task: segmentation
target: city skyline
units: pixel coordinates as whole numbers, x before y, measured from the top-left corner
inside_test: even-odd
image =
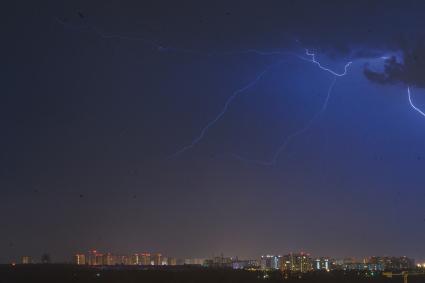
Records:
[[[283,273],[298,273],[302,274],[314,272],[328,272],[339,271],[350,272],[354,271],[359,272],[369,272],[371,276],[389,274],[388,272],[395,272],[408,271],[412,274],[422,274],[425,267],[425,263],[415,261],[415,259],[406,257],[384,256],[374,256],[361,259],[350,258],[338,259],[322,256],[314,256],[304,252],[295,253],[291,253],[283,255],[263,255],[256,259],[244,259],[237,257],[229,257],[222,254],[211,258],[181,259],[157,253],[133,253],[129,255],[119,255],[106,252],[100,252],[96,250],[92,250],[86,253],[76,253],[72,261],[66,263],[80,266],[84,266],[94,268],[114,268],[119,270],[131,268],[141,268],[141,270],[153,270],[151,269],[163,270],[187,267],[198,267],[214,269],[227,269],[251,271],[279,271]],[[19,264],[23,265],[38,264],[28,256],[23,256]],[[43,255],[40,263],[49,264],[53,262],[43,260],[46,255]],[[16,266],[16,262],[11,262],[12,266]]]
[[[48,258],[47,263],[73,263],[79,265],[148,265],[158,266],[167,265],[204,265],[204,261],[212,260],[220,258],[235,261],[252,261],[250,260],[258,261],[258,264],[264,260],[281,259],[290,256],[307,257],[312,265],[318,260],[325,260],[329,262],[324,269],[329,269],[329,264],[337,262],[347,262],[355,264],[362,263],[367,263],[379,259],[389,259],[404,258],[412,261],[412,266],[416,266],[415,262],[419,264],[425,268],[425,261],[419,260],[403,255],[370,255],[359,257],[355,257],[347,255],[340,257],[335,257],[327,255],[314,255],[305,251],[269,254],[262,253],[261,255],[245,258],[237,255],[229,256],[222,253],[218,253],[214,255],[194,258],[182,258],[167,254],[156,252],[149,252],[145,251],[141,252],[121,253],[92,249],[87,251],[81,251],[74,253],[67,261],[52,261],[50,254],[46,253],[41,255],[41,260],[37,261],[34,256],[26,254],[20,257],[20,262],[16,260],[6,263],[0,263],[1,264],[19,263],[24,264],[39,263],[43,263],[46,257]],[[272,265],[272,260],[267,264]],[[110,257],[114,257],[112,263]],[[316,269],[323,269],[322,267]]]

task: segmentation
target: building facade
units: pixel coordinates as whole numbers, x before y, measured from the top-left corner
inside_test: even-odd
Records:
[[[21,264],[32,264],[32,258],[29,256],[22,256],[21,260]]]
[[[317,258],[313,261],[312,268],[315,270],[323,270],[327,271],[331,270],[331,261],[329,258],[323,257],[319,257],[321,258]]]
[[[312,260],[309,254],[303,253],[292,253],[282,257],[280,263],[280,269],[283,271],[287,271],[304,273],[313,270]]]
[[[85,254],[76,254],[74,257],[74,263],[77,265],[85,265],[86,263],[86,258]]]
[[[262,255],[260,259],[260,263],[261,269],[266,270],[274,270],[279,269],[282,261],[282,256],[268,255]]]

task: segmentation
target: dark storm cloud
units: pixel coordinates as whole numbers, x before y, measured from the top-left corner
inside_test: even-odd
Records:
[[[391,84],[396,83],[401,81],[405,81],[405,71],[404,65],[398,62],[396,57],[392,56],[391,58],[385,60],[384,72],[379,72],[371,70],[367,63],[364,70],[364,75],[371,81],[382,84]]]
[[[381,84],[385,84],[404,83],[404,84],[419,87],[425,87],[425,76],[423,75],[425,72],[425,39],[418,39],[413,45],[405,41],[399,46],[402,52],[402,60],[394,56],[386,60],[384,70],[383,72],[372,71],[369,66],[365,66],[364,73],[365,75],[370,81]]]

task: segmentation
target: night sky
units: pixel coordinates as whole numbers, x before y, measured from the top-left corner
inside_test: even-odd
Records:
[[[56,262],[70,260],[73,254],[94,248],[115,253],[158,252],[177,257],[208,257],[220,254],[256,259],[261,254],[306,251],[312,254],[335,257],[384,255],[407,256],[425,260],[425,117],[411,107],[406,93],[409,85],[415,106],[425,110],[425,3],[421,1],[144,1],[21,1],[2,8],[1,43],[2,70],[0,114],[0,263],[16,260],[23,255],[31,255],[37,259],[47,251]],[[247,85],[245,91],[236,93],[225,114],[206,131],[202,139],[180,154],[174,154],[194,141],[205,126],[221,112],[228,98]],[[305,47],[315,53],[317,62],[337,73],[343,73],[345,64],[352,61],[345,76],[337,77],[322,69],[305,54]],[[270,163],[280,146],[285,146],[274,162]],[[326,106],[327,92],[335,80]]]

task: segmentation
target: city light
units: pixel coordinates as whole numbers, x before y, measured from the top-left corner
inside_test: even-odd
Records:
[[[207,268],[223,268],[239,270],[254,270],[271,271],[276,270],[284,272],[307,273],[317,271],[329,272],[337,270],[344,271],[360,271],[369,272],[372,276],[377,272],[382,272],[388,270],[410,270],[414,268],[425,268],[425,263],[415,263],[414,259],[406,257],[374,256],[361,259],[348,258],[342,259],[337,259],[323,256],[313,257],[310,254],[303,252],[280,255],[265,254],[256,259],[240,259],[240,257],[227,257],[223,255],[210,258],[201,259],[193,258],[180,259],[158,253],[136,253],[129,255],[117,255],[109,253],[103,253],[93,250],[86,254],[82,253],[75,254],[74,259],[74,264],[96,267],[103,266],[139,266],[145,268],[169,268],[177,266],[197,266]]]

